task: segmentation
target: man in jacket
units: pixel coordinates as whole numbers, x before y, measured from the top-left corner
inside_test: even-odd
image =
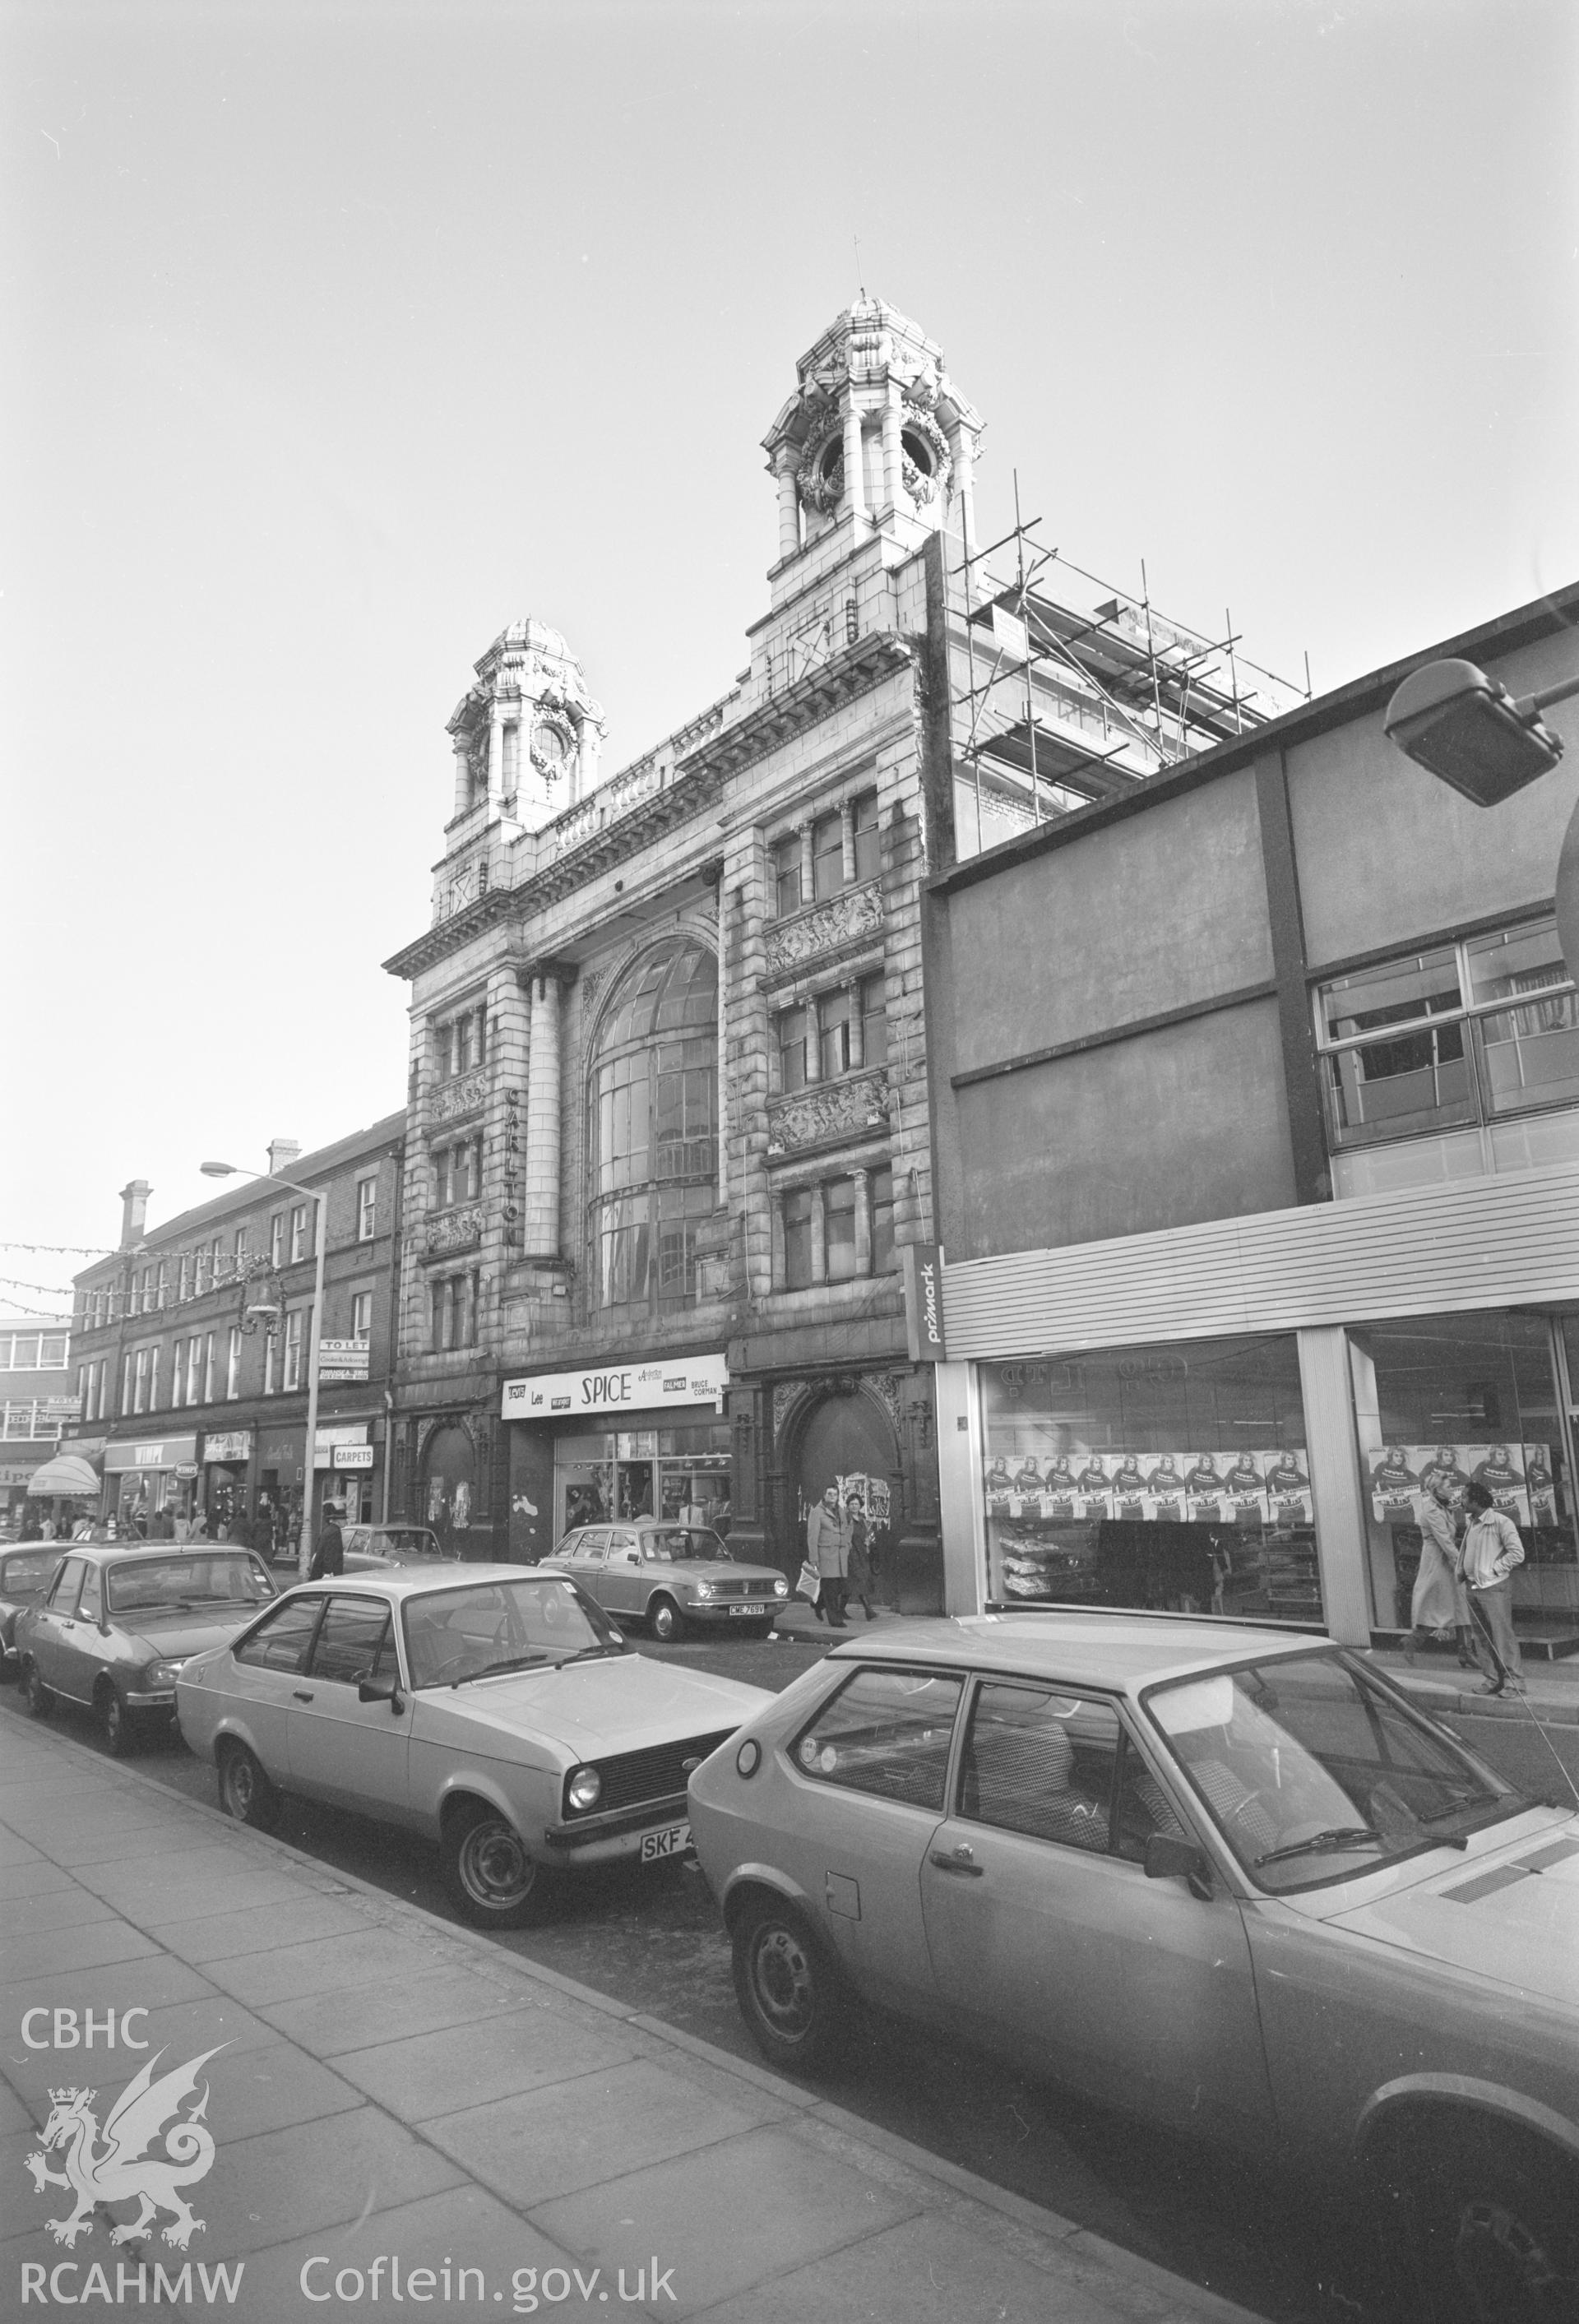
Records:
[[[837,1487],[830,1483],[820,1502],[813,1507],[807,1520],[807,1558],[821,1577],[821,1599],[830,1628],[845,1628],[844,1610],[851,1535],[848,1522],[841,1512]]]
[[[336,1504],[326,1505],[324,1524],[316,1544],[308,1579],[318,1579],[328,1575],[340,1575],[344,1570],[344,1541],[338,1520],[339,1512]]]
[[[1461,1571],[1474,1617],[1491,1650],[1494,1668],[1480,1691],[1488,1694],[1524,1692],[1520,1650],[1513,1626],[1511,1573],[1525,1560],[1522,1543],[1512,1521],[1496,1507],[1487,1485],[1472,1480],[1464,1495],[1470,1520],[1461,1548]]]

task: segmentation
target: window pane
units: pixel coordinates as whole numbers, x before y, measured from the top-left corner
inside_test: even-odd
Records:
[[[829,1184],[825,1190],[825,1218],[826,1271],[828,1280],[843,1280],[853,1277],[856,1270],[855,1235],[855,1186],[853,1179],[842,1179]]]
[[[311,1657],[311,1676],[327,1682],[351,1685],[371,1673],[390,1624],[387,1608],[380,1601],[369,1600],[334,1599],[327,1609]]]
[[[849,1023],[851,997],[847,990],[821,994],[817,1005],[821,1077],[826,1081],[847,1071],[849,1066]]]
[[[877,877],[881,869],[877,795],[873,792],[858,797],[854,807],[855,874],[857,881],[864,881]]]
[[[781,1089],[786,1092],[797,1091],[806,1086],[807,1011],[802,1008],[783,1012],[777,1020]]]
[[[860,1005],[863,1030],[863,1051],[864,1065],[870,1067],[886,1063],[888,1051],[885,1005],[885,980],[880,973],[863,981],[860,988]]]
[[[811,1208],[813,1197],[809,1189],[786,1195],[783,1207],[786,1286],[791,1289],[808,1287],[812,1282]]]
[[[238,1663],[298,1674],[302,1670],[319,1617],[320,1601],[312,1599],[287,1601],[272,1613],[234,1653]]]
[[[872,1211],[873,1267],[875,1273],[891,1272],[895,1264],[892,1171],[890,1167],[872,1172],[870,1183]]]
[[[19,1370],[38,1369],[39,1335],[19,1335],[14,1339],[13,1368]]]
[[[772,879],[775,911],[778,917],[784,917],[799,909],[803,900],[801,890],[801,849],[799,835],[791,835],[776,843],[772,851]]]
[[[818,819],[814,826],[813,840],[814,865],[814,893],[817,900],[840,891],[844,885],[842,817],[836,814]]]
[[[1482,1019],[1479,1028],[1484,1093],[1489,1111],[1504,1113],[1539,1104],[1571,1101],[1579,1096],[1579,1006],[1559,947],[1555,921],[1475,939],[1467,946],[1472,995],[1477,1003],[1528,995],[1522,1004]]]
[[[866,1670],[859,1673],[812,1721],[793,1748],[792,1760],[802,1775],[921,1808],[935,1814],[942,1812],[947,1759],[962,1687],[959,1678],[920,1672]]]
[[[1451,946],[1382,964],[1338,980],[1321,989],[1320,1017],[1328,1041],[1342,1040],[1377,1027],[1397,1024],[1457,1010],[1463,1004],[1454,950]]]
[[[42,1340],[40,1353],[40,1367],[45,1369],[64,1368],[67,1362],[67,1340],[65,1336],[44,1335]]]
[[[960,1812],[984,1823],[1096,1852],[1107,1852],[1120,1727],[1113,1706],[1028,1687],[992,1684],[979,1690],[962,1763]]]
[[[1334,1139],[1352,1146],[1474,1120],[1477,1117],[1473,1082],[1464,1046],[1463,1021],[1455,1021],[1339,1052],[1325,1059],[1329,1117]]]

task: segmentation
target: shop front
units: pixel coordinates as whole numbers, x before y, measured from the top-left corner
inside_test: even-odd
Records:
[[[1515,1578],[1515,1616],[1528,1646],[1556,1654],[1579,1643],[1579,1511],[1575,1497],[1575,1386],[1579,1374],[1579,1173],[1568,1166],[963,1264],[942,1273],[946,1355],[937,1370],[949,1610],[960,1612],[1031,1605],[1105,1607],[1322,1628],[1353,1644],[1408,1630],[1424,1498],[1435,1475],[1484,1484],[1518,1527],[1526,1557]]]
[[[189,1520],[197,1502],[199,1473],[197,1434],[191,1434],[147,1440],[108,1443],[105,1453],[105,1515],[124,1534],[149,1536],[167,1521]]]
[[[254,1433],[249,1429],[206,1432],[202,1450],[202,1504],[209,1534],[217,1539],[249,1510],[248,1476],[254,1445]]]
[[[510,1557],[535,1563],[577,1525],[650,1516],[711,1526],[728,1535],[734,1499],[729,1424],[723,1410],[729,1373],[722,1352],[572,1372],[534,1375],[503,1383],[502,1412],[509,1429]]]
[[[371,1439],[372,1425],[366,1420],[319,1425],[316,1438],[314,1531],[322,1521],[325,1505],[332,1500],[342,1513],[342,1522],[359,1525],[373,1522],[374,1482],[376,1455]]]

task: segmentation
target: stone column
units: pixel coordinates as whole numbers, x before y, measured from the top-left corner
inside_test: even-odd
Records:
[[[779,518],[780,561],[786,561],[799,552],[800,545],[799,503],[795,479],[799,456],[794,447],[785,443],[779,447],[775,460]]]
[[[842,869],[842,875],[845,886],[854,885],[856,875],[856,865],[853,802],[846,801],[840,807]]]
[[[462,735],[457,735],[453,740],[455,764],[455,792],[454,813],[457,817],[465,813],[471,804],[471,773],[467,742]]]
[[[523,1254],[529,1258],[556,1258],[559,1254],[560,1074],[560,995],[559,976],[536,966],[529,972],[528,994],[530,1022],[522,1205]]]
[[[972,447],[965,429],[956,430],[952,448],[954,464],[954,489],[960,502],[964,539],[967,552],[974,556],[976,546],[974,505],[974,461]]]
[[[858,519],[864,519],[866,512],[863,467],[861,417],[853,392],[845,415],[844,431],[845,478],[845,507]]]
[[[813,827],[812,822],[808,819],[796,826],[800,844],[801,906],[805,907],[813,901],[815,876]]]
[[[775,1191],[771,1194],[770,1206],[771,1242],[771,1283],[774,1291],[786,1288],[787,1271],[784,1217],[784,1197],[782,1192]]]
[[[864,1065],[863,1042],[863,1028],[862,1021],[859,982],[854,982],[847,990],[849,1009],[848,1035],[849,1068],[852,1072],[861,1070]]]
[[[487,788],[490,800],[496,801],[503,793],[503,706],[495,700],[490,706]]]
[[[884,503],[889,511],[897,510],[900,504],[902,484],[902,450],[900,429],[900,389],[898,382],[890,379],[882,416],[882,431]]]
[[[811,1243],[811,1277],[814,1284],[823,1284],[826,1278],[826,1247],[825,1195],[823,1187],[819,1185],[811,1189],[810,1240]]]
[[[868,1277],[873,1273],[873,1240],[870,1184],[871,1173],[863,1168],[858,1168],[853,1173],[854,1187],[854,1242],[855,1271],[858,1276]]]
[[[808,1028],[806,1046],[806,1081],[808,1087],[819,1083],[822,1078],[820,1038],[820,1015],[817,997],[814,995],[808,998],[805,1003]]]

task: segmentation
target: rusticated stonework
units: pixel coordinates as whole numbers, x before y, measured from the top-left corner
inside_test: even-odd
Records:
[[[427,1252],[429,1257],[445,1256],[476,1248],[481,1243],[485,1215],[481,1207],[473,1205],[447,1211],[430,1218],[426,1223]]]
[[[479,1069],[438,1085],[433,1093],[430,1116],[435,1126],[448,1124],[483,1108],[487,1095],[487,1077],[485,1070]]]
[[[772,977],[882,932],[882,898],[878,882],[873,881],[828,899],[784,921],[771,924],[763,931],[766,973]]]
[[[781,1148],[785,1156],[824,1142],[863,1136],[888,1124],[889,1093],[886,1071],[880,1070],[808,1088],[774,1102],[769,1115],[770,1157],[774,1159],[773,1148]]]

